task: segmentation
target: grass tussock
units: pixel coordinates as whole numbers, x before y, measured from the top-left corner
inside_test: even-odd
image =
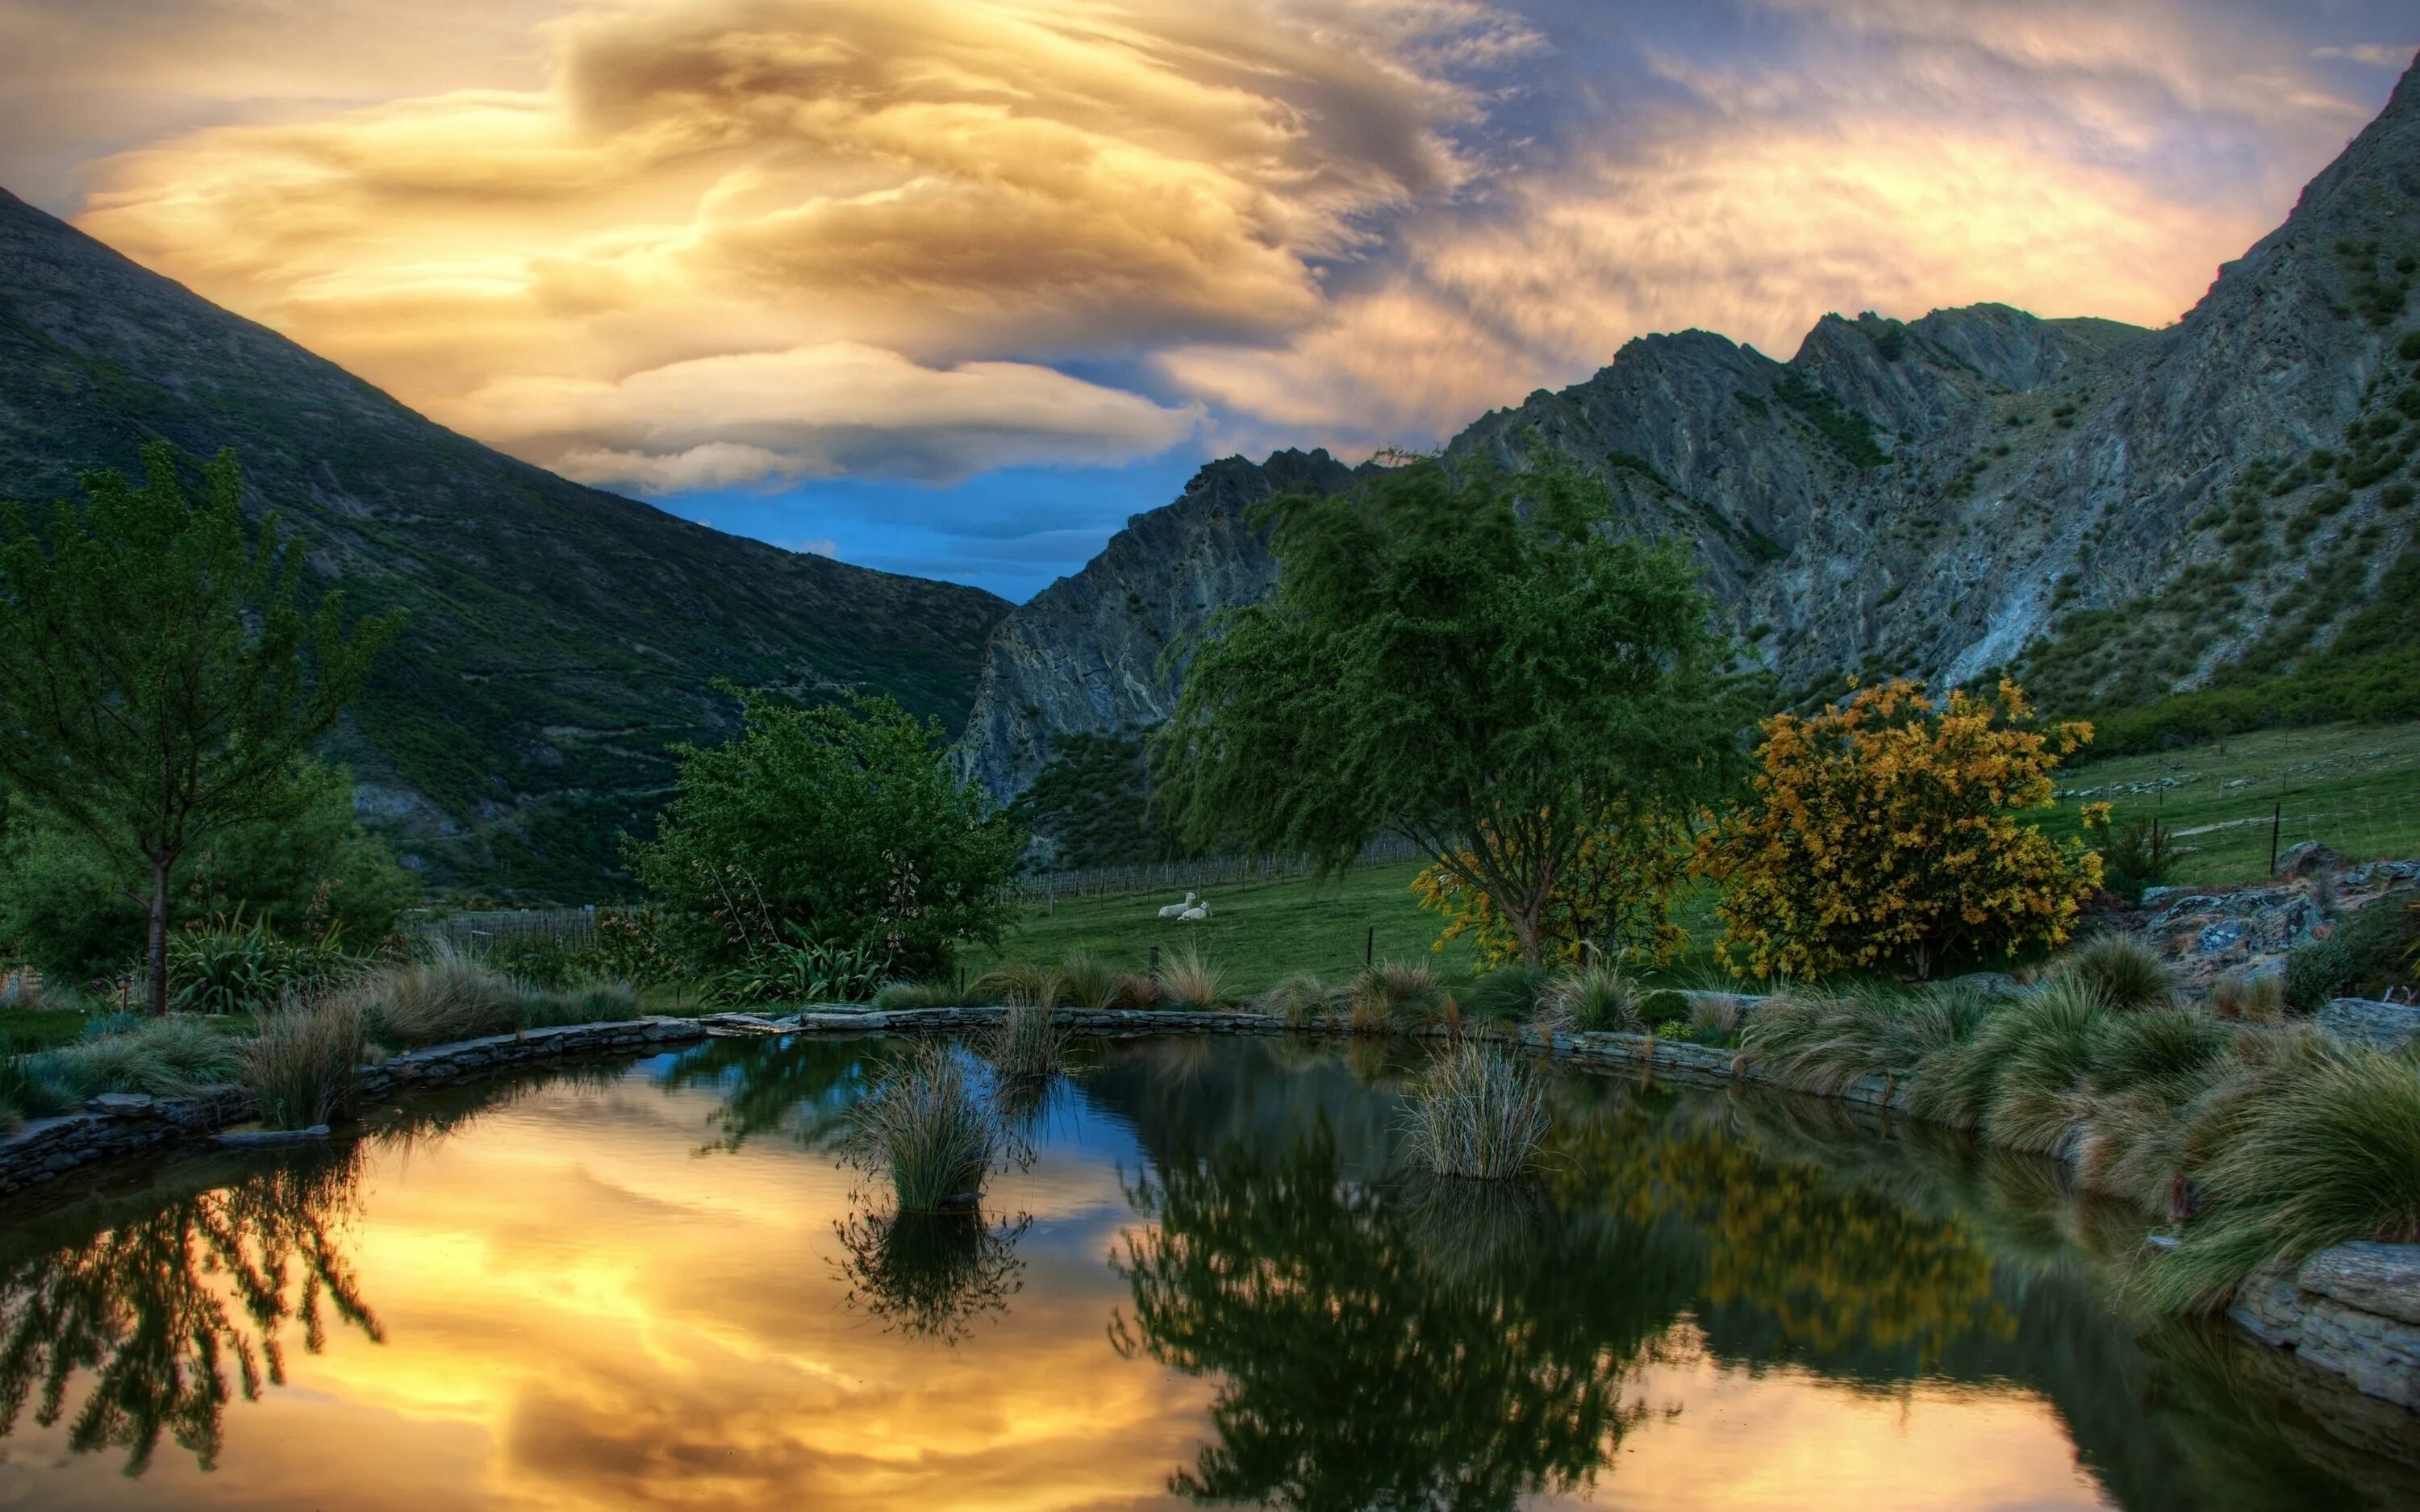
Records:
[[[1347,1019],[1355,1032],[1378,1032],[1422,1027],[1456,1018],[1453,1000],[1425,965],[1386,962],[1362,969],[1347,989]]]
[[[1052,1009],[1040,1005],[1013,1005],[1004,1010],[1001,1024],[983,1041],[983,1055],[1003,1080],[1032,1082],[1047,1081],[1065,1069],[1067,1036],[1053,1021]]]
[[[1326,1025],[1337,1011],[1337,994],[1315,974],[1305,972],[1287,976],[1265,993],[1254,1003],[1258,1011],[1283,1019],[1292,1027],[1312,1027]]]
[[[2284,977],[2275,973],[2251,973],[2237,971],[2220,978],[2213,985],[2210,999],[2211,1011],[2219,1019],[2256,1024],[2274,1024],[2282,1018],[2285,1005]]]
[[[390,1048],[412,1048],[506,1033],[523,1026],[525,1010],[540,995],[522,982],[441,941],[425,958],[396,966],[364,980],[354,990],[369,1039]]]
[[[1030,961],[1006,962],[979,976],[971,986],[973,995],[978,1002],[1010,1005],[1054,1006],[1061,1001],[1067,983],[1059,969]]]
[[[857,1165],[888,1178],[901,1211],[931,1211],[974,1204],[993,1166],[1005,1154],[1006,1134],[988,1097],[964,1059],[946,1043],[929,1041],[911,1047],[852,1109],[846,1152]]]
[[[1409,1150],[1415,1160],[1439,1176],[1489,1180],[1512,1180],[1534,1167],[1551,1121],[1542,1083],[1518,1058],[1476,1043],[1463,1043],[1441,1055],[1407,1093]]]
[[[2186,1227],[2179,1248],[2146,1268],[2138,1283],[2155,1305],[2196,1311],[2220,1304],[2243,1279],[2270,1269],[2293,1267],[2328,1245],[2353,1240],[2420,1241],[2420,1066],[2406,1057],[2331,1042],[2285,1052],[2304,1061],[2297,1074],[2279,1076],[2273,1064],[2250,1077],[2261,1084],[2215,1115],[2229,1127],[2216,1139],[2193,1176],[2208,1210]]]
[[[1512,964],[1488,972],[1461,995],[1461,1011],[1471,1022],[1488,1026],[1526,1024],[1538,1014],[1541,1000],[1557,977],[1551,969]]]
[[[316,999],[290,998],[262,1017],[256,1037],[245,1048],[243,1076],[256,1094],[260,1119],[271,1128],[302,1129],[325,1123],[349,1105],[354,1085],[354,1070],[363,1058],[367,1037],[359,997],[339,993]]]
[[[37,1054],[26,1060],[26,1072],[78,1102],[103,1092],[131,1092],[164,1096],[184,1096],[203,1087],[234,1082],[240,1069],[241,1041],[192,1018],[171,1016],[134,1021],[132,1026]]]
[[[1746,1004],[1736,995],[1715,992],[1698,992],[1687,995],[1689,1005],[1687,1023],[1692,1033],[1737,1036],[1743,1032],[1746,1019]]]
[[[884,984],[876,991],[872,1001],[876,1010],[885,1011],[958,1006],[968,995],[950,983],[895,980]]]
[[[1158,978],[1159,999],[1175,1008],[1207,1011],[1229,1006],[1233,1000],[1227,973],[1210,962],[1199,949],[1190,944],[1169,952]]]
[[[2070,951],[2059,964],[2058,975],[2114,1011],[2144,1010],[2172,1006],[2178,986],[2172,970],[2149,943],[2133,935],[2103,933],[2092,936]]]
[[[1538,1022],[1549,1030],[1586,1032],[1637,1032],[1647,1026],[1642,1006],[1646,995],[1636,980],[1612,967],[1594,964],[1558,973],[1539,998]]]

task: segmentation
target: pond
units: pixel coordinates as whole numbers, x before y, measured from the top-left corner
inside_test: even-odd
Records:
[[[2115,1307],[2113,1280],[2142,1224],[2062,1193],[2054,1167],[1796,1098],[1557,1072],[1554,1161],[1532,1187],[1485,1190],[1417,1180],[1400,1164],[1401,1088],[1422,1053],[1408,1046],[1198,1039],[1080,1046],[1075,1072],[1027,1114],[1032,1163],[995,1182],[979,1215],[904,1221],[831,1151],[843,1114],[894,1047],[880,1041],[717,1040],[679,1055],[430,1096],[378,1112],[365,1139],[313,1154],[195,1157],[0,1215],[0,1507],[1130,1508],[1218,1504],[1337,1508],[2294,1508],[2420,1505],[2420,1456],[2410,1414],[2355,1396],[2221,1325],[2146,1324]]]

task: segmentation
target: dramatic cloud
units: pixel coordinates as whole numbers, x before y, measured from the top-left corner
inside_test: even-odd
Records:
[[[1638,333],[1701,326],[1784,355],[1826,310],[1906,316],[1982,300],[2155,324],[2176,317],[2381,104],[2408,54],[2406,0],[2289,8],[2257,0],[448,0],[293,7],[283,0],[0,0],[0,176],[135,257],[366,376],[438,419],[582,479],[645,491],[775,539],[832,541],[849,558],[961,574],[1018,594],[1084,557],[1109,523],[1165,496],[1110,499],[1088,485],[975,492],[1017,517],[977,531],[926,488],[1031,467],[1156,479],[1215,450],[1433,444],[1481,410],[1584,378]]]

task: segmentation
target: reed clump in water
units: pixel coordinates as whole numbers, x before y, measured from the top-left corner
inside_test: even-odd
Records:
[[[896,1061],[852,1110],[845,1151],[854,1165],[887,1177],[902,1211],[932,1211],[975,1204],[994,1166],[1010,1157],[1009,1138],[992,1099],[964,1058],[939,1041],[917,1043]]]
[[[1466,1041],[1440,1055],[1407,1094],[1409,1146],[1413,1159],[1439,1176],[1504,1181],[1523,1175],[1535,1166],[1551,1121],[1542,1083],[1520,1060],[1482,1044]]]

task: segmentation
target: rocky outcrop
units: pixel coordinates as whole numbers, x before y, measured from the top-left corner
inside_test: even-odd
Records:
[[[2270,1273],[2242,1288],[2228,1316],[2271,1345],[2292,1349],[2301,1362],[2343,1377],[2362,1393],[2411,1409],[2420,1409],[2420,1245],[2362,1242],[2337,1245],[2315,1255],[2291,1273]]]
[[[2385,111],[2304,193],[2287,224],[2230,265],[2180,322],[2157,332],[2096,319],[2043,319],[1998,304],[1936,311],[1912,322],[1826,316],[1786,363],[1705,331],[1641,337],[1587,381],[1481,417],[1445,448],[1451,462],[1513,464],[1533,437],[1607,478],[1627,529],[1675,535],[1695,549],[1724,613],[1788,688],[1829,685],[1844,671],[1904,671],[1959,683],[2008,668],[2071,701],[2123,688],[2130,697],[2197,684],[2259,637],[2321,565],[2330,584],[2310,631],[2318,646],[2409,545],[2415,514],[2381,497],[2412,471],[2402,441],[2366,440],[2383,471],[2306,465],[2315,447],[2341,450],[2356,419],[2420,436],[2391,401],[2420,245],[2420,89],[2408,75]],[[1047,762],[1051,735],[1149,722],[1165,713],[1180,669],[1153,661],[1119,615],[1130,594],[1162,644],[1264,590],[1272,572],[1256,535],[1201,529],[1191,489],[1185,501],[1137,519],[1095,564],[1011,616],[992,638],[962,763],[998,795],[1019,791]],[[1206,470],[1194,490],[1248,467],[1233,459]]]

